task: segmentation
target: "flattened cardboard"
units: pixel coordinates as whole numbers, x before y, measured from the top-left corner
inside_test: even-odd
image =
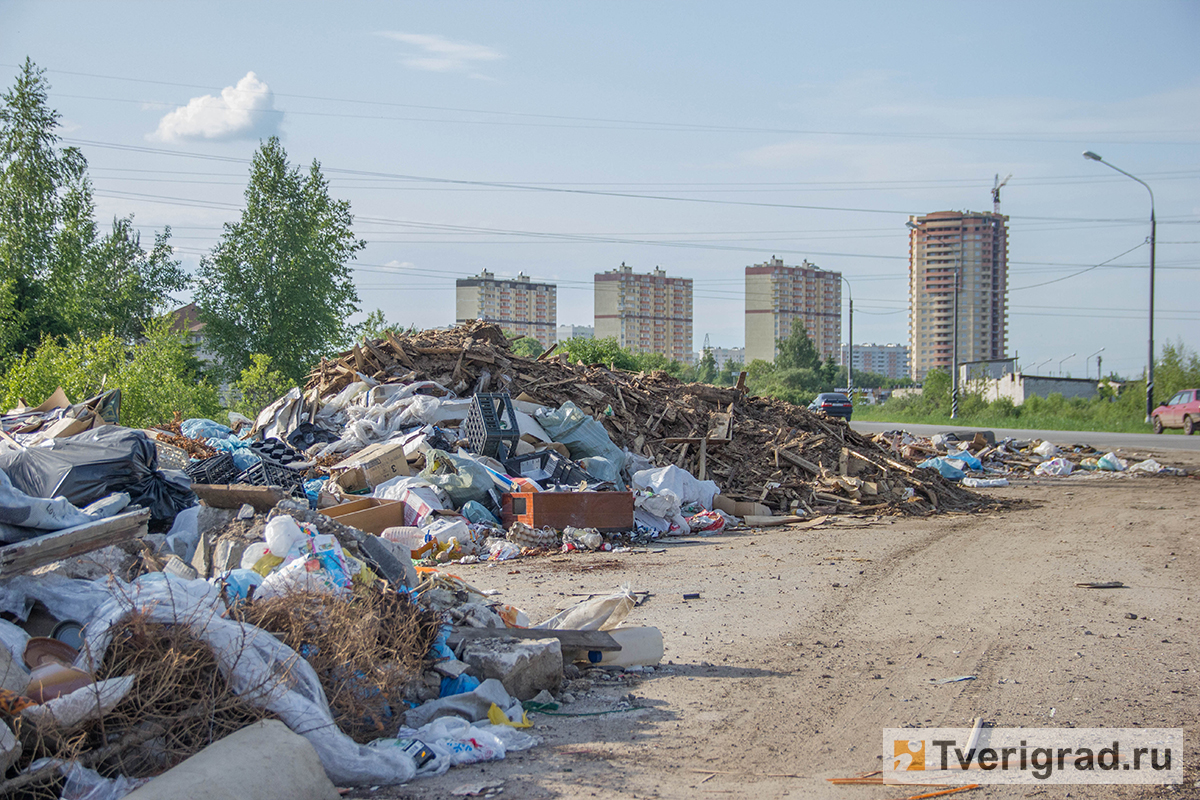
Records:
[[[767,506],[759,503],[747,502],[736,502],[717,494],[713,499],[713,508],[737,517],[755,516],[762,517],[772,516],[772,510]]]
[[[412,475],[405,452],[403,440],[393,440],[372,445],[337,464],[334,469],[340,471],[334,480],[345,492],[355,492],[373,488],[394,477],[406,477]]]

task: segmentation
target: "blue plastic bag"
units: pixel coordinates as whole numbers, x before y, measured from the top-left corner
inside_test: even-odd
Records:
[[[964,470],[952,463],[950,459],[942,456],[928,459],[917,466],[919,467],[933,469],[937,471],[944,477],[950,480],[960,480],[967,474]]]
[[[183,436],[194,439],[202,439],[215,438],[224,439],[232,435],[232,430],[228,427],[209,419],[199,418],[185,420],[181,425],[181,432]]]

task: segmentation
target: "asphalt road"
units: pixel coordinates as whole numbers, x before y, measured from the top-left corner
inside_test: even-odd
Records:
[[[948,431],[969,431],[992,430],[998,440],[1009,437],[1017,439],[1041,439],[1060,444],[1086,444],[1100,449],[1113,450],[1121,448],[1129,450],[1182,450],[1200,452],[1200,436],[1184,436],[1177,433],[1151,434],[1097,432],[988,428],[974,428],[963,426],[944,426],[902,423],[854,421],[850,425],[857,432],[870,434],[901,429],[906,430],[914,435],[927,436]]]

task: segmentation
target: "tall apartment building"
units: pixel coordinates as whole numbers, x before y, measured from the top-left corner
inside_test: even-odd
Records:
[[[955,331],[954,320],[955,279],[958,274],[957,359],[959,363],[1005,358],[1007,338],[1007,218],[1001,214],[945,211],[910,217],[909,334],[911,353],[911,376],[921,381],[927,372],[936,368],[951,369]]]
[[[545,347],[556,342],[556,285],[533,282],[521,272],[515,279],[498,279],[490,272],[484,269],[478,276],[456,280],[456,322],[460,324],[478,319],[494,323],[509,332],[535,338]]]
[[[692,279],[668,277],[665,271],[657,267],[651,274],[638,274],[623,263],[619,268],[594,275],[595,338],[616,338],[621,346],[636,352],[655,352],[684,363],[691,363],[693,359],[693,330]]]
[[[892,379],[900,379],[910,374],[910,350],[908,346],[899,344],[888,344],[880,345],[872,343],[867,344],[855,343],[854,348],[853,368],[855,372],[862,371],[876,373]],[[842,343],[838,364],[845,365],[849,351],[849,343]]]
[[[713,347],[712,349],[717,370],[722,369],[727,362],[731,361],[745,365],[745,347],[729,348]]]
[[[842,273],[820,269],[806,261],[799,266],[786,266],[781,259],[773,257],[770,261],[745,267],[745,358],[747,364],[756,359],[774,362],[777,340],[789,338],[796,322],[802,323],[822,359],[837,357],[840,344]]]

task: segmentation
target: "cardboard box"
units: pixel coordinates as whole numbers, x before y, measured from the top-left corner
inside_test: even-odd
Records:
[[[717,494],[713,499],[713,508],[737,517],[756,516],[771,516],[773,511],[767,506],[759,503],[749,502],[736,502]]]
[[[634,504],[632,492],[541,492],[537,493],[512,493],[502,495],[502,522],[506,529],[516,521],[520,521],[534,528],[550,527],[560,531],[566,527],[593,528],[603,532],[615,532],[632,530],[634,526]]]
[[[412,475],[405,452],[404,441],[393,440],[372,445],[337,464],[334,468],[338,473],[334,480],[345,492],[354,492],[371,489],[392,478],[400,476],[405,477]]]
[[[320,510],[320,513],[337,520],[340,523],[379,536],[387,527],[405,526],[405,504],[399,501],[371,497]]]

